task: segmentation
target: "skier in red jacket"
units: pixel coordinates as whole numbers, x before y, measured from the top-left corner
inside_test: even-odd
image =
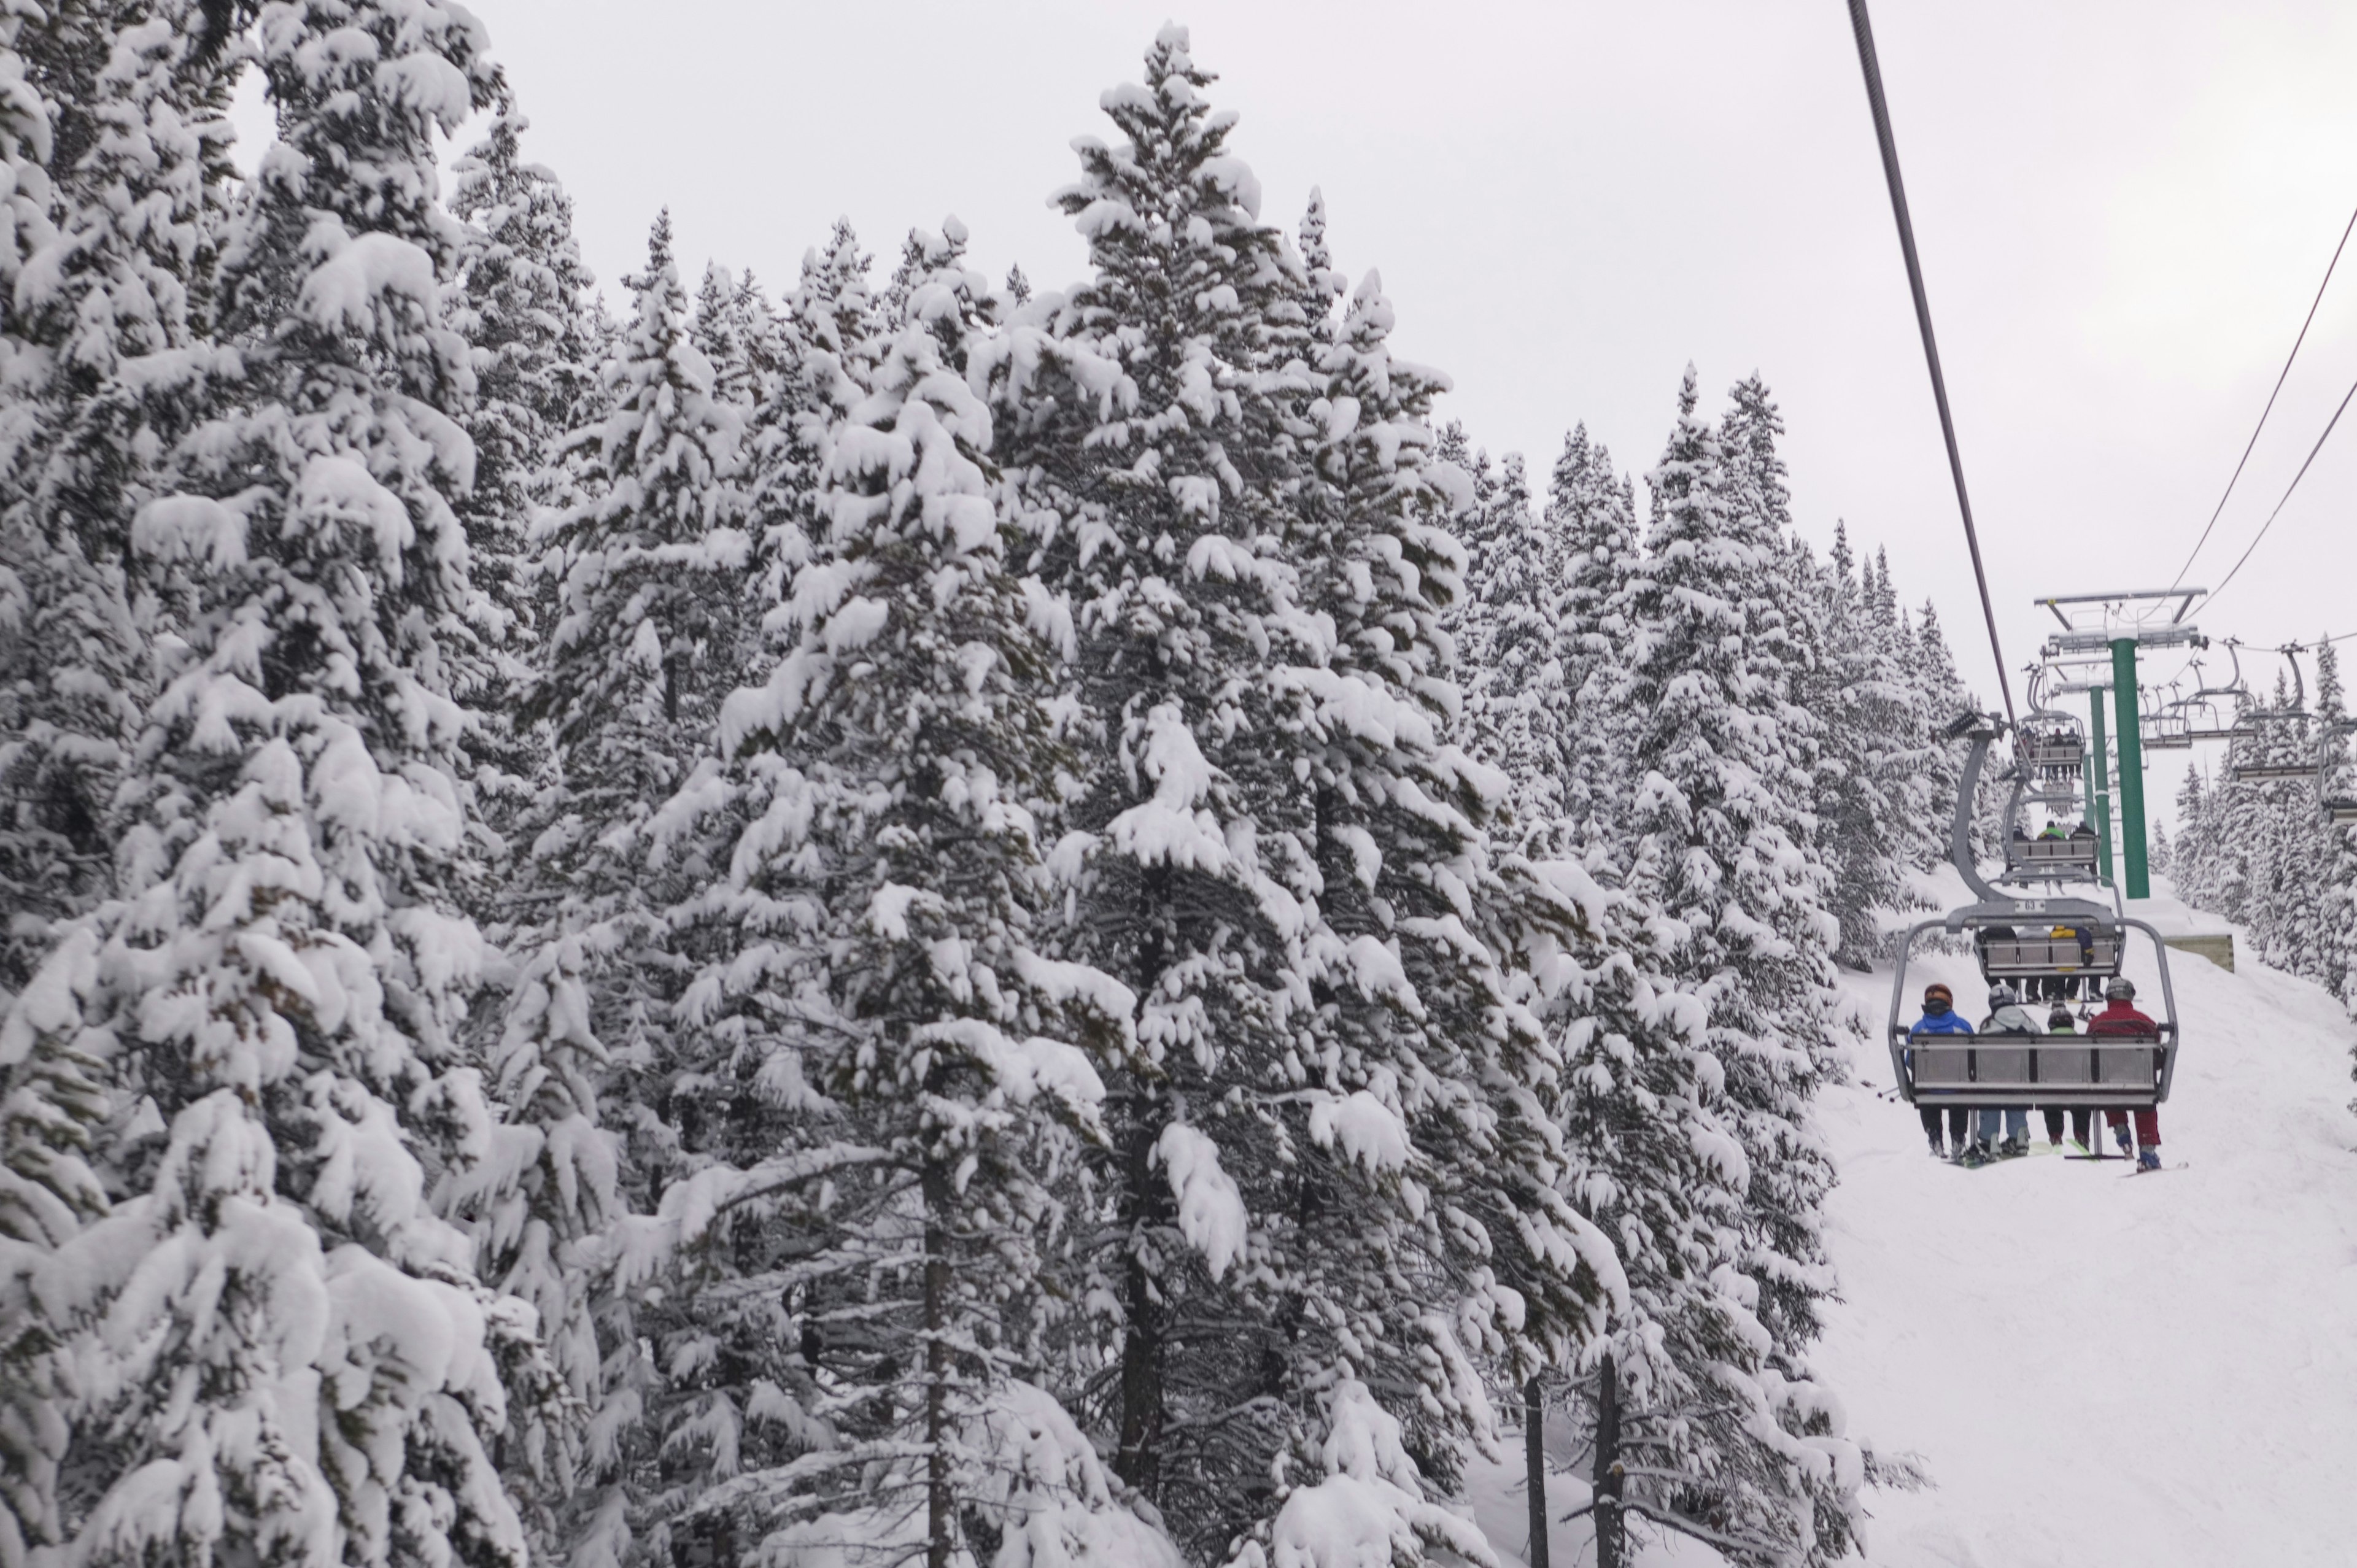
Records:
[[[2086,1032],[2091,1036],[2120,1036],[2158,1039],[2158,1026],[2153,1019],[2134,1008],[2135,986],[2124,976],[2113,976],[2104,986],[2106,1006],[2089,1020]],[[2135,1133],[2139,1169],[2153,1170],[2161,1167],[2157,1108],[2140,1107],[2135,1110]],[[2106,1120],[2124,1155],[2130,1151],[2127,1111],[2114,1109],[2106,1112]]]

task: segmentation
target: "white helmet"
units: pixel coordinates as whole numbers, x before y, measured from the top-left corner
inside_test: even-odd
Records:
[[[1989,1005],[1994,1009],[2014,1004],[2018,1000],[2012,989],[2002,982],[1991,984],[1988,995]]]
[[[2132,982],[2125,975],[2115,975],[2105,983],[2104,993],[2106,999],[2133,1000],[2136,995],[2136,989]]]

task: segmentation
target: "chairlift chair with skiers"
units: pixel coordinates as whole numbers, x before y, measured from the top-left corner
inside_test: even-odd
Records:
[[[1894,1081],[1909,1104],[1968,1108],[2130,1108],[2156,1106],[2169,1098],[2180,1034],[2165,944],[2153,926],[2081,897],[2013,897],[1983,878],[1970,848],[1971,807],[1987,749],[1999,732],[1995,721],[1983,719],[1968,732],[1975,745],[1962,775],[1951,836],[1951,858],[1979,901],[1910,926],[1899,945],[1888,1027]],[[1932,930],[1972,935],[1985,978],[2025,990],[2046,989],[2049,983],[2104,980],[2119,973],[2128,937],[2140,932],[2150,944],[2159,975],[2161,1012],[2151,1036],[2081,1034],[1911,1036],[1902,1015],[1910,1002],[1909,970],[1917,942]],[[2071,840],[2031,840],[2027,843],[2069,844]]]

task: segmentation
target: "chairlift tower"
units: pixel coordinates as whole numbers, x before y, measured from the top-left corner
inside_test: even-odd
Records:
[[[2116,886],[2111,807],[2111,767],[2104,701],[2112,685],[2108,653],[2101,657],[2061,658],[2051,660],[2050,667],[2059,670],[2083,665],[2104,666],[2105,673],[2099,677],[2061,681],[2050,688],[2056,696],[2085,694],[2090,698],[2089,764],[2083,774],[2085,820],[2097,834],[2098,877],[2105,886]]]
[[[2034,602],[2052,612],[2062,629],[2050,638],[2042,651],[2048,659],[2109,650],[2118,757],[2118,792],[2124,892],[2129,899],[2150,897],[2142,771],[2141,707],[2136,671],[2137,650],[2146,647],[2204,647],[2207,643],[2187,618],[2205,588],[2182,587],[2040,596]],[[2101,701],[2094,705],[2100,725]]]

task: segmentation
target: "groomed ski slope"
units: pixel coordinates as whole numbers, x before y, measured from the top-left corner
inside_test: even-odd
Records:
[[[1887,1452],[1912,1451],[1933,1476],[1932,1490],[1872,1495],[1867,1561],[1883,1568],[2075,1568],[2100,1563],[2147,1568],[2343,1568],[2357,1562],[2357,1124],[2350,1111],[2352,1022],[2320,987],[2258,966],[2237,931],[2237,974],[2181,951],[2170,957],[2186,1039],[2170,1101],[2160,1113],[2165,1155],[2187,1168],[2129,1179],[2123,1165],[2071,1162],[2042,1153],[1973,1173],[1931,1160],[1913,1109],[1881,1098],[1892,1077],[1880,1036],[1889,1000],[1889,970],[1844,977],[1844,990],[1869,1025],[1851,1083],[1824,1096],[1820,1121],[1842,1175],[1827,1219],[1843,1292],[1815,1363],[1849,1408],[1850,1428]],[[1473,1501],[1501,1557],[1522,1563],[1523,1499],[1511,1466],[1479,1478]],[[1986,991],[1968,956],[1933,956],[1910,971],[1910,991],[1940,978],[1970,1007]],[[1555,1568],[1593,1563],[1585,1523],[1555,1529]],[[1716,1555],[1685,1541],[1637,1553],[1641,1568],[1717,1562]],[[2158,993],[2141,937],[2128,966],[2146,1003]],[[1560,1477],[1557,1512],[1585,1498],[1585,1487]],[[2159,898],[2143,912],[2167,929],[2176,908]]]

